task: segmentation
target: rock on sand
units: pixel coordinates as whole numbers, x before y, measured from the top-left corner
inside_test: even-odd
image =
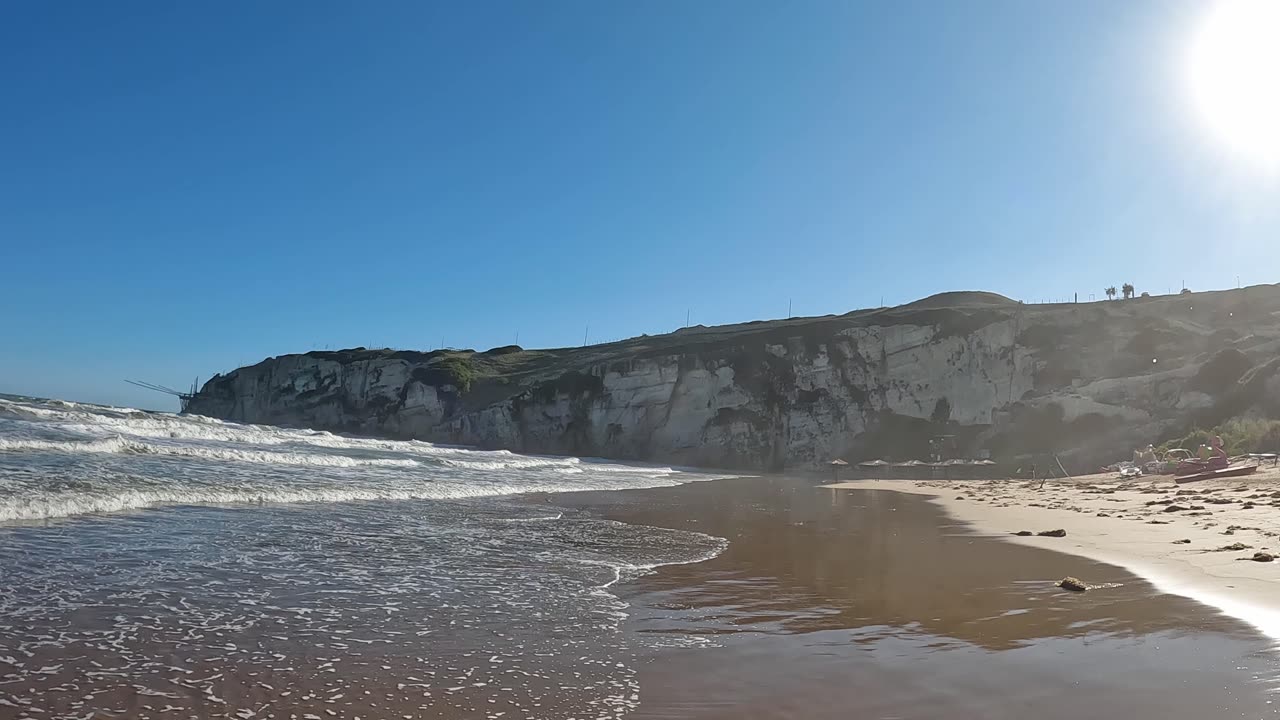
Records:
[[[1079,592],[1087,591],[1090,587],[1088,584],[1075,577],[1068,576],[1064,578],[1058,583],[1058,587],[1069,590]]]

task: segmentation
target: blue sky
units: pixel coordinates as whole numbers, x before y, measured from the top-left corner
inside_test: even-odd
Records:
[[[704,325],[784,316],[835,313],[957,289],[987,289],[1031,302],[1088,294],[1127,281],[1154,293],[1274,281],[1280,263],[1280,185],[1223,152],[1189,108],[1178,65],[1201,4],[1171,0],[1027,2],[700,2],[26,3],[9,7],[0,26],[0,339],[0,391],[166,408],[166,399],[122,384],[128,376],[176,386],[273,355],[329,346],[488,347],[516,341],[528,347],[579,345],[588,324],[592,341],[668,331],[691,319]]]

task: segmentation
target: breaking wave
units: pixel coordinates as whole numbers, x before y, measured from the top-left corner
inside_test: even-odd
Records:
[[[141,455],[166,455],[178,457],[285,465],[310,465],[332,467],[383,466],[411,467],[420,464],[414,459],[366,458],[353,458],[340,455],[310,455],[298,453],[228,447],[209,447],[151,444],[117,435],[112,437],[83,441],[7,440],[0,437],[0,452],[20,452],[115,453],[129,453]]]
[[[665,467],[622,464],[568,457],[535,457],[504,451],[479,451],[424,442],[345,437],[327,432],[230,423],[213,419],[55,401],[0,399],[0,521],[22,521],[188,504],[305,503],[471,498],[524,493],[640,488],[672,485],[711,477]]]

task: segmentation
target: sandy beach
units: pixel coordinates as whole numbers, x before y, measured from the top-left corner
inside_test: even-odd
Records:
[[[1171,475],[1122,480],[1112,473],[1036,482],[1017,480],[857,480],[826,485],[830,489],[884,490],[928,496],[951,516],[984,534],[1000,536],[1016,543],[1078,555],[1127,568],[1164,591],[1200,601],[1247,622],[1275,639],[1280,637],[1280,562],[1254,562],[1255,553],[1280,554],[1280,469],[1266,467],[1253,476],[1176,485]],[[1020,531],[1038,532],[1065,529],[1066,537],[1018,536]]]

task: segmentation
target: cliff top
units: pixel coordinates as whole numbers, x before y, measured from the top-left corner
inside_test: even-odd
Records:
[[[824,338],[848,328],[910,324],[936,326],[940,336],[967,334],[1016,314],[1029,330],[1021,342],[1038,345],[1089,342],[1101,340],[1115,321],[1144,327],[1152,344],[1179,333],[1207,336],[1219,328],[1235,327],[1237,334],[1251,319],[1274,322],[1273,313],[1280,313],[1280,285],[1262,285],[1242,289],[1080,303],[1025,304],[994,293],[979,291],[944,292],[900,306],[857,310],[838,315],[755,321],[708,327],[697,325],[658,335],[643,335],[615,342],[580,347],[531,350],[512,345],[485,350],[453,349],[431,351],[355,348],[332,351],[315,351],[266,359],[260,364],[298,356],[345,363],[397,359],[422,367],[420,378],[431,384],[451,384],[463,390],[465,405],[479,407],[537,382],[608,363],[640,358],[722,351],[747,343],[755,345]],[[1065,326],[1074,328],[1069,334],[1053,329]]]

